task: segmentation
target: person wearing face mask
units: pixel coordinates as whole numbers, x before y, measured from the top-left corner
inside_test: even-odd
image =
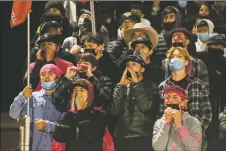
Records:
[[[182,28],[177,28],[171,31],[171,33],[169,37],[169,41],[171,39],[169,42],[172,47],[184,47],[191,57],[190,64],[191,68],[190,73],[187,73],[189,77],[198,78],[208,87],[209,85],[209,80],[208,71],[205,64],[204,63],[201,59],[196,58],[197,56],[197,52],[191,48],[195,48],[195,44],[192,40],[191,38],[191,34],[188,32],[186,28],[180,27]],[[167,59],[164,59],[162,63],[165,73],[165,79],[167,79],[171,74],[168,64]]]
[[[169,35],[170,31],[181,26],[181,17],[180,13],[178,9],[172,6],[168,6],[163,10],[161,18],[162,20],[162,30],[160,34],[159,35],[159,41],[158,45],[155,49],[156,60],[158,65],[161,66],[161,62],[166,58],[166,53],[169,47],[167,44],[167,38]]]
[[[225,99],[226,101],[226,93],[225,95],[226,89],[226,84],[225,86],[226,80],[226,59],[223,55],[224,53],[224,49],[226,46],[226,39],[224,35],[220,34],[212,34],[207,42],[207,52],[200,52],[199,55],[200,59],[202,59],[206,65],[209,73],[210,89],[210,98],[212,107],[213,119],[210,125],[208,134],[210,150],[218,150],[217,147],[216,143],[218,143],[219,137],[219,122],[218,115],[223,111],[226,104]]]
[[[117,121],[115,135],[115,151],[136,151],[140,150],[145,151],[149,151],[153,149],[150,144],[152,136],[152,130],[149,128],[152,128],[155,120],[156,110],[156,103],[158,94],[157,93],[157,85],[149,81],[142,76],[145,70],[144,66],[144,62],[140,56],[136,55],[132,55],[127,57],[126,57],[122,64],[125,69],[120,82],[116,86],[114,90],[113,96],[113,100],[110,104],[109,110],[110,114],[116,115],[118,116]]]
[[[94,95],[94,87],[88,80],[82,79],[77,79],[73,84],[73,90],[69,104],[70,108],[67,112],[63,114],[58,122],[59,125],[65,125],[63,126],[57,126],[54,130],[53,134],[53,138],[57,141],[62,143],[66,143],[66,151],[72,151],[70,150],[79,151],[102,151],[103,137],[105,133],[106,119],[106,112],[98,110],[93,107]]]
[[[164,80],[164,75],[163,70],[159,67],[152,61],[152,57],[154,46],[152,44],[153,39],[152,38],[158,38],[153,35],[151,39],[141,37],[136,40],[134,40],[131,44],[132,49],[134,50],[134,54],[137,54],[141,56],[145,63],[144,68],[145,66],[144,78],[146,78],[154,82],[158,85]]]
[[[211,19],[215,25],[224,25],[226,21],[226,2],[224,1],[214,1],[214,2],[211,7],[212,8],[210,13]]]
[[[200,151],[201,149],[202,135],[202,129],[200,121],[196,118],[189,114],[189,113],[186,108],[188,107],[187,103],[188,99],[185,91],[181,87],[174,85],[170,85],[172,86],[166,86],[163,91],[164,91],[164,105],[165,107],[164,114],[161,118],[156,121],[154,125],[153,136],[153,140],[152,142],[154,150],[158,151],[161,150],[171,150],[175,151],[179,150],[188,151],[194,150],[192,151]]]
[[[209,15],[210,12],[208,3],[204,3],[200,6],[199,13],[199,18],[202,19],[209,19],[210,18]]]
[[[201,122],[202,126],[203,137],[202,146],[202,150],[205,150],[207,147],[207,143],[205,135],[207,129],[210,123],[212,118],[212,114],[211,105],[209,99],[209,90],[207,86],[199,79],[194,77],[189,77],[188,74],[191,70],[189,61],[190,62],[191,58],[186,49],[179,47],[172,47],[168,52],[167,56],[167,60],[169,68],[171,72],[171,76],[160,84],[159,87],[160,100],[159,105],[159,113],[158,117],[161,118],[164,113],[164,106],[163,102],[164,98],[164,87],[168,86],[169,85],[177,85],[186,90],[187,91],[188,99],[188,111],[191,115],[192,116],[196,118]]]
[[[31,124],[30,149],[28,150],[36,151],[51,150],[52,148],[52,143],[53,139],[52,137],[52,133],[60,116],[61,113],[57,111],[51,101],[52,98],[51,95],[56,85],[57,81],[61,78],[62,74],[62,72],[56,65],[50,64],[46,64],[41,68],[40,73],[41,84],[42,88],[40,91],[32,92],[32,90],[31,86],[26,86],[23,90],[17,97],[15,97],[14,101],[10,107],[9,116],[20,121],[21,119],[22,121],[27,112],[26,109],[28,100],[30,103],[30,116]]]
[[[130,6],[130,10],[131,14],[133,14],[139,16],[141,20],[141,23],[145,25],[146,26],[151,26],[151,25],[150,21],[144,18],[145,14],[144,16],[144,9],[142,4],[134,4]]]
[[[84,35],[88,33],[92,32],[91,14],[91,12],[89,10],[83,9],[80,12],[80,16],[78,21],[79,35],[80,38]],[[97,29],[97,32],[99,32],[101,37],[104,41],[104,44],[107,44],[110,40],[108,31],[106,27],[102,25],[100,26],[98,26],[96,27],[100,29]]]
[[[196,44],[196,50],[197,52],[206,51],[206,46],[207,48],[206,42],[208,41],[209,35],[213,32],[214,26],[213,22],[207,19],[201,19],[197,24],[196,28],[198,40],[197,41],[195,44]]]
[[[31,63],[30,66],[30,71],[31,69],[30,76],[30,83],[32,84],[32,88],[34,91],[38,91],[41,90],[41,83],[39,75],[39,72],[42,66],[46,64],[54,64],[60,68],[64,75],[66,72],[68,67],[73,66],[73,64],[72,63],[62,59],[58,57],[60,54],[60,45],[59,45],[62,41],[62,36],[58,35],[51,35],[47,33],[41,36],[38,42],[39,46],[40,44],[40,48],[38,51],[36,55],[36,61]],[[27,77],[27,71],[25,74],[24,80],[24,84],[26,83]]]
[[[107,103],[109,99],[110,101],[112,90],[112,83],[111,79],[103,75],[97,68],[97,62],[96,58],[93,54],[89,53],[82,53],[84,54],[80,54],[77,58],[77,67],[73,66],[68,68],[67,71],[66,75],[62,77],[62,78],[57,85],[55,90],[52,96],[53,96],[52,102],[56,107],[59,111],[64,112],[68,110],[69,96],[71,96],[73,82],[78,79],[81,78],[87,79],[94,87],[95,101],[94,99],[93,105],[98,107],[102,107],[104,108]]]
[[[84,53],[92,53],[96,58],[98,62],[98,70],[102,72],[103,74],[104,75],[108,77],[112,80],[114,86],[120,79],[119,70],[118,66],[114,63],[113,62],[110,57],[108,53],[104,47],[104,45],[103,41],[98,33],[94,34],[90,33],[90,34],[85,35],[82,40],[84,44]]]
[[[72,32],[72,28],[68,19],[65,15],[65,9],[62,2],[58,1],[48,1],[45,6],[45,9],[46,13],[58,15],[62,17],[62,18],[61,22],[58,23],[61,23],[63,29],[63,33],[65,37],[65,38],[69,36],[71,36]]]

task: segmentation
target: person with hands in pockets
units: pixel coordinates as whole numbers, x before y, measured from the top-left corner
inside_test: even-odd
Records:
[[[31,122],[30,141],[31,139],[30,145],[30,149],[28,150],[36,151],[51,150],[52,148],[52,134],[51,134],[59,118],[61,113],[57,111],[51,101],[52,98],[51,95],[56,85],[58,79],[59,80],[60,79],[62,75],[62,71],[55,65],[51,64],[46,64],[41,68],[40,73],[41,84],[42,88],[40,91],[32,92],[32,87],[30,86],[26,86],[19,94],[14,100],[10,108],[9,114],[13,119],[17,119],[18,120],[22,119],[26,116],[27,112],[27,102],[29,97],[30,107],[30,116]]]
[[[186,111],[187,107],[187,97],[185,91],[181,87],[174,85],[169,86],[165,87],[164,92],[164,102],[165,108],[164,115],[159,119],[155,122],[154,127],[153,134],[153,138],[152,142],[154,150],[158,151],[161,150],[170,150],[174,151],[178,150],[189,151],[200,151],[201,149],[202,135],[202,129],[201,124],[197,118],[193,117]]]

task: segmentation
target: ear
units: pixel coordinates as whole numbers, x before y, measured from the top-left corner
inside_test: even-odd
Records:
[[[92,68],[92,71],[94,71],[98,68],[96,66]]]
[[[151,49],[150,48],[149,55],[152,55],[153,54],[153,50]]]

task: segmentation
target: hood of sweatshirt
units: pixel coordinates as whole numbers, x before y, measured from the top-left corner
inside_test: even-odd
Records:
[[[170,8],[174,9],[176,13],[176,18],[173,28],[170,30],[177,28],[181,26],[181,15],[178,9],[172,6],[169,6],[164,9]],[[163,34],[165,32],[167,33],[170,32],[165,30],[163,25],[164,23],[164,17],[163,12],[161,16],[162,22],[162,30]]]
[[[205,51],[207,46],[206,43],[202,42],[198,37],[196,44],[195,42],[196,46],[196,51],[198,52]],[[205,21],[208,25],[209,31],[209,33],[212,33],[214,28],[214,25],[212,21],[207,19],[202,19],[196,24],[198,25],[201,21]],[[197,32],[197,28],[196,26],[196,30]]]

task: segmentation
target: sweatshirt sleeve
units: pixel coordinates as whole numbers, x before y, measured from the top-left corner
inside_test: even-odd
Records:
[[[170,124],[166,124],[162,118],[158,120],[157,120],[154,125],[153,132],[153,136],[152,143],[154,150],[159,151],[161,151],[166,150],[167,146],[167,144],[170,138],[169,139],[169,135],[171,127],[171,125]]]
[[[14,98],[14,102],[11,104],[9,113],[10,117],[14,119],[19,119],[17,118],[22,117],[26,115],[27,109],[26,111],[27,99],[23,96],[23,92],[20,92],[18,96]],[[30,102],[32,98],[33,97],[30,97]]]
[[[181,139],[183,144],[186,149],[187,150],[200,151],[201,149],[202,132],[201,124],[197,119],[195,120],[190,124],[188,124],[192,126],[189,128],[185,125],[184,125],[180,128],[178,130],[178,134]]]

